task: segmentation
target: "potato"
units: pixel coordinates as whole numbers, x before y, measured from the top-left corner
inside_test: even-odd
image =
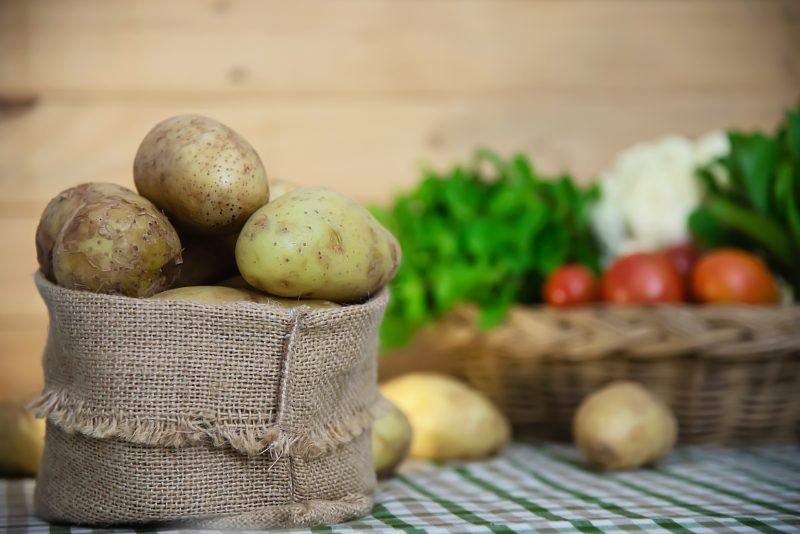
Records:
[[[31,476],[37,473],[44,446],[45,420],[36,419],[19,404],[10,402],[0,404],[0,475],[22,475]]]
[[[319,299],[303,299],[278,297],[257,292],[253,292],[254,301],[262,303],[279,306],[285,308],[294,308],[302,306],[307,306],[316,309],[328,309],[342,307],[338,304],[330,301]]]
[[[55,242],[59,233],[79,207],[95,202],[107,197],[122,198],[130,198],[139,197],[134,192],[116,184],[108,183],[84,183],[61,192],[49,202],[42,214],[36,232],[36,248],[38,263],[43,274],[51,281],[55,281],[52,264],[52,253]]]
[[[409,452],[412,438],[412,429],[407,417],[393,404],[390,410],[373,423],[372,432],[372,452],[373,464],[378,478],[384,478],[392,475],[407,456]]]
[[[381,390],[384,396],[395,404],[409,419],[412,431],[411,457],[433,460],[472,459],[483,458],[499,451],[510,440],[510,426],[506,417],[481,393],[455,379],[445,375],[419,372],[403,375],[382,385]]]
[[[327,301],[319,300],[287,299],[268,295],[249,290],[246,284],[242,284],[241,287],[228,287],[223,285],[209,286],[188,286],[171,289],[157,294],[151,297],[155,299],[196,301],[210,303],[219,303],[241,301],[255,302],[288,308],[293,308],[305,305],[312,308],[339,308],[338,304]]]
[[[260,158],[251,145],[233,130],[213,119],[197,115],[180,115],[165,120],[155,126],[145,137],[138,149],[134,162],[134,179],[137,190],[164,211],[177,226],[200,235],[219,235],[233,233],[243,225],[250,215],[269,200],[269,189],[266,173]]]
[[[373,218],[366,209],[351,199],[326,188],[300,188],[285,194],[261,208],[247,221],[240,234],[236,247],[236,260],[240,272],[248,284],[268,293],[280,296],[324,299],[339,302],[357,301],[379,290],[391,280],[399,266],[400,250],[397,240]]]
[[[275,305],[287,308],[293,308],[305,305],[311,308],[320,309],[340,308],[339,304],[330,301],[318,299],[306,299],[278,297],[273,295],[269,295],[261,292],[251,286],[240,275],[228,278],[217,284],[217,286],[234,288],[249,291],[256,302]]]
[[[235,261],[235,246],[237,238],[237,234],[222,236],[209,236],[201,237],[179,232],[181,243],[183,247],[182,254],[183,261],[179,278],[175,283],[175,287],[196,286],[210,284],[230,276],[238,272]]]
[[[191,301],[207,303],[220,303],[242,301],[254,301],[254,295],[247,291],[239,289],[217,286],[187,286],[168,290],[152,296],[153,299]]]
[[[166,218],[152,203],[141,197],[134,198],[108,197],[81,206],[63,227],[56,240],[53,250],[53,269],[56,282],[63,287],[136,297],[147,297],[171,286],[179,275],[181,259],[181,246],[177,232]]]
[[[273,201],[284,194],[297,189],[301,186],[285,180],[274,179],[270,181],[270,201]]]
[[[216,286],[227,287],[238,289],[244,289],[250,291],[256,291],[253,287],[248,284],[241,275],[236,275],[227,278],[215,284]]]
[[[293,308],[305,305],[316,309],[337,308],[342,307],[338,304],[330,301],[318,299],[304,299],[279,297],[263,293],[254,288],[247,283],[241,275],[228,278],[217,284],[219,286],[247,290],[252,294],[254,300],[261,303],[277,305],[286,308]]]
[[[602,468],[611,470],[635,468],[658,460],[673,448],[677,435],[677,423],[675,417],[667,406],[642,386],[634,382],[617,381],[590,395],[579,406],[573,421],[573,433],[578,446],[589,461]]]

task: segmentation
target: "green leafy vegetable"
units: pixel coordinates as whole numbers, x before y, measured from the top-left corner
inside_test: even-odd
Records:
[[[793,286],[795,295],[800,296],[800,103],[797,108],[786,113],[784,121],[773,136],[760,132],[748,133],[729,131],[730,151],[728,155],[699,169],[697,173],[704,190],[704,198],[700,207],[689,217],[689,226],[695,238],[706,247],[734,246],[752,250],[763,255],[772,268]],[[720,169],[726,178],[719,179]]]
[[[540,302],[540,287],[549,272],[567,262],[578,262],[599,273],[599,248],[589,224],[590,205],[599,195],[597,187],[579,188],[568,175],[549,180],[538,175],[525,156],[518,155],[506,160],[484,149],[477,151],[469,165],[455,167],[448,172],[426,171],[416,190],[397,197],[390,208],[373,207],[374,215],[396,235],[403,249],[403,261],[392,287],[392,298],[381,331],[382,348],[398,347],[408,342],[419,327],[431,322],[462,302],[474,302],[481,308],[480,325],[487,329],[499,324],[513,303]]]

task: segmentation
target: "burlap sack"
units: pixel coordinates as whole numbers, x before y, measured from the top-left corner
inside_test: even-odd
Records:
[[[385,290],[363,304],[334,309],[285,309],[247,302],[213,305],[181,301],[135,299],[59,288],[37,273],[35,281],[50,313],[50,330],[44,357],[45,390],[33,407],[38,416],[48,418],[46,445],[35,497],[36,513],[50,521],[102,525],[154,522],[187,522],[202,526],[253,528],[330,524],[358,517],[369,512],[375,480],[371,463],[369,431],[372,420],[384,407],[376,386],[377,333],[389,297]]]

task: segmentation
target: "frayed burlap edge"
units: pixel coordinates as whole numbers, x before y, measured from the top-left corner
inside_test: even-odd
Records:
[[[373,501],[369,496],[361,494],[349,494],[336,501],[324,500],[314,500],[274,506],[238,514],[177,520],[140,523],[132,526],[150,525],[159,527],[172,528],[242,529],[264,529],[292,527],[310,527],[342,523],[362,517],[369,513],[373,505]],[[59,523],[65,521],[64,517],[49,514],[48,509],[37,502],[35,507],[38,516],[48,521]],[[81,524],[80,519],[70,524]],[[105,526],[120,526],[114,523]]]
[[[276,458],[286,454],[290,454],[306,458],[315,458],[324,454],[336,447],[350,442],[372,426],[375,420],[389,411],[391,404],[379,394],[368,409],[345,420],[327,424],[319,430],[303,434],[290,435],[283,432],[279,432],[278,438],[265,449]]]
[[[78,432],[94,438],[118,438],[135,443],[160,446],[179,447],[208,441],[216,447],[229,446],[242,453],[253,456],[267,453],[276,458],[289,454],[311,458],[319,456],[339,445],[347,443],[369,428],[373,421],[388,411],[388,402],[380,395],[370,404],[370,408],[343,421],[330,422],[317,431],[301,434],[289,434],[281,430],[277,424],[255,427],[249,422],[243,422],[241,427],[234,425],[218,425],[208,419],[183,417],[166,420],[149,420],[120,411],[98,413],[79,401],[73,401],[66,390],[48,389],[28,405],[28,409],[38,418],[46,418],[67,432]]]

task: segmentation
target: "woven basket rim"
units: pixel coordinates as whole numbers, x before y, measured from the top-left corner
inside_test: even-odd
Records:
[[[554,308],[543,305],[514,305],[504,322],[491,330],[480,330],[477,324],[478,311],[474,303],[456,307],[439,322],[444,331],[436,334],[460,339],[462,343],[480,343],[496,357],[534,359],[552,362],[580,362],[619,357],[637,360],[663,360],[671,358],[699,358],[729,362],[776,357],[800,357],[800,305],[778,306],[671,304],[640,306],[624,306],[601,304],[577,308]]]

